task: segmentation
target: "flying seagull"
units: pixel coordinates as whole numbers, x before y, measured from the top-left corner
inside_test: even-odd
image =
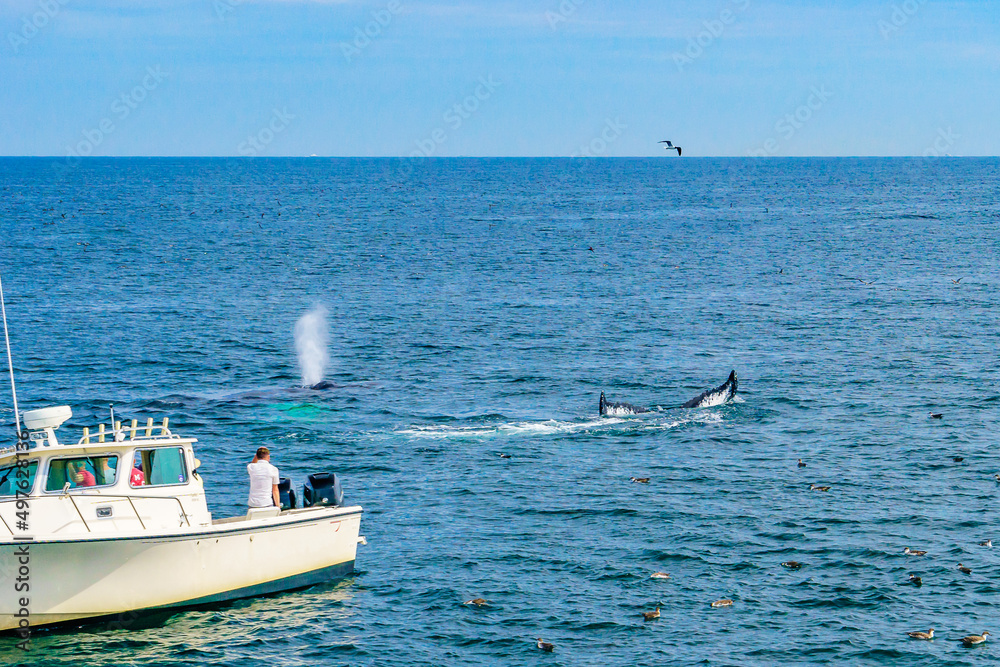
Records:
[[[682,154],[682,148],[678,146],[673,146],[672,142],[668,140],[657,142],[662,144],[666,144],[665,149],[668,151],[672,150],[676,150],[679,158]]]

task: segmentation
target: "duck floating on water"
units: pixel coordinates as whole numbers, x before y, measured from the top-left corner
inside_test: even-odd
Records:
[[[654,611],[648,612],[642,612],[645,621],[652,621],[660,618],[660,609],[658,606]]]

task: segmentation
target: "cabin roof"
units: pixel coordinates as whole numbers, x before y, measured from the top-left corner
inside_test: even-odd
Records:
[[[144,437],[119,441],[61,444],[53,446],[34,446],[25,452],[22,449],[21,456],[31,460],[35,459],[78,455],[88,455],[114,453],[123,453],[136,448],[140,448],[160,446],[183,446],[195,443],[198,439],[174,435]],[[15,447],[8,447],[0,450],[0,465],[8,464],[19,454]]]

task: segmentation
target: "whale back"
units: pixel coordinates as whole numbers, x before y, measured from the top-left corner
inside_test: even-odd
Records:
[[[602,416],[612,415],[613,416],[620,416],[638,414],[648,412],[648,409],[628,403],[622,402],[611,402],[607,401],[602,391],[599,401],[599,414]]]

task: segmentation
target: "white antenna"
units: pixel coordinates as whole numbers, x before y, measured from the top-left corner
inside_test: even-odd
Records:
[[[18,438],[20,438],[21,430],[17,403],[16,392],[12,362],[5,307],[3,296],[2,279],[0,279],[0,311],[2,314],[8,364],[10,375],[13,404]]]

